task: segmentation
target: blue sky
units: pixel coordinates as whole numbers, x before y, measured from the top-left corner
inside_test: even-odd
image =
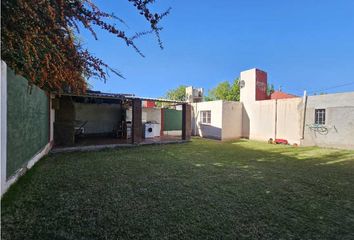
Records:
[[[301,95],[306,88],[310,92],[337,92],[354,91],[354,0],[299,0],[295,1],[267,0],[210,0],[198,1],[176,0],[158,0],[153,8],[160,11],[172,6],[171,14],[160,23],[164,28],[161,34],[165,49],[160,51],[154,35],[142,37],[135,42],[146,57],[142,58],[132,48],[127,47],[120,39],[98,30],[98,41],[94,40],[88,32],[81,32],[81,37],[89,50],[122,73],[126,79],[121,79],[112,73],[106,83],[100,80],[91,80],[90,83],[95,90],[120,93],[133,93],[139,96],[159,97],[165,95],[166,91],[182,84],[202,87],[207,90],[212,88],[222,81],[236,79],[241,71],[256,67],[268,72],[268,81],[277,87],[282,86],[283,91]],[[115,13],[126,21],[127,26],[122,25],[121,28],[131,34],[148,29],[148,25],[127,0],[120,1],[105,1],[98,4],[102,10]],[[322,90],[347,83],[353,83],[348,86]]]

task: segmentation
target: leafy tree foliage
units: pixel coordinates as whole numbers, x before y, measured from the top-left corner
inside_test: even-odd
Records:
[[[172,89],[167,92],[166,97],[168,99],[181,101],[185,101],[186,99],[186,92],[185,94],[186,87],[185,85],[181,85],[175,89]]]
[[[142,56],[144,56],[134,42],[137,38],[149,33],[155,33],[159,44],[162,49],[162,45],[159,34],[162,28],[158,25],[161,19],[169,13],[169,9],[161,14],[155,13],[149,10],[155,0],[128,0],[151,26],[149,31],[138,33],[133,36],[129,36],[117,26],[124,21],[114,15],[102,11],[90,0],[1,0],[1,52],[2,58],[15,72],[28,78],[31,84],[35,84],[44,89],[60,91],[65,88],[75,92],[86,91],[87,83],[84,78],[97,77],[106,81],[108,70],[120,76],[121,74],[93,55],[81,45],[76,36],[79,32],[80,25],[92,33],[93,37],[97,39],[94,27],[103,29],[133,48]]]
[[[240,95],[239,80],[235,79],[231,85],[228,81],[225,81],[220,83],[214,88],[208,92],[208,96],[204,97],[206,101],[218,100],[237,101],[241,100],[240,99]]]
[[[267,95],[271,95],[275,90],[274,89],[274,85],[272,84],[267,84]]]
[[[240,94],[239,79],[235,79],[231,85],[230,82],[226,81],[219,83],[216,87],[209,91],[207,96],[206,96],[204,100],[207,101],[219,100],[234,101],[240,101]],[[267,95],[269,95],[274,92],[274,85],[272,84],[267,84]]]

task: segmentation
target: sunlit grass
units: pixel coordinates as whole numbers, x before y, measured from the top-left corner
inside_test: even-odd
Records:
[[[354,152],[334,149],[308,148],[274,145],[252,141],[222,142],[211,140],[194,139],[191,143],[185,144],[140,147],[136,148],[52,155],[42,160],[17,183],[4,197],[2,203],[2,239],[354,239]]]

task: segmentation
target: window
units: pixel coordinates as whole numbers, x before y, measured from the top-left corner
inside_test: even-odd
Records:
[[[211,111],[201,111],[201,117],[200,115],[201,119],[201,123],[204,124],[211,124]]]
[[[315,124],[323,125],[325,124],[325,120],[326,110],[324,109],[315,109]]]

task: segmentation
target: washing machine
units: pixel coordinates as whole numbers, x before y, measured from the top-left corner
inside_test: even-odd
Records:
[[[154,138],[155,134],[154,128],[154,124],[152,123],[145,123],[144,126],[144,137],[147,138]]]

